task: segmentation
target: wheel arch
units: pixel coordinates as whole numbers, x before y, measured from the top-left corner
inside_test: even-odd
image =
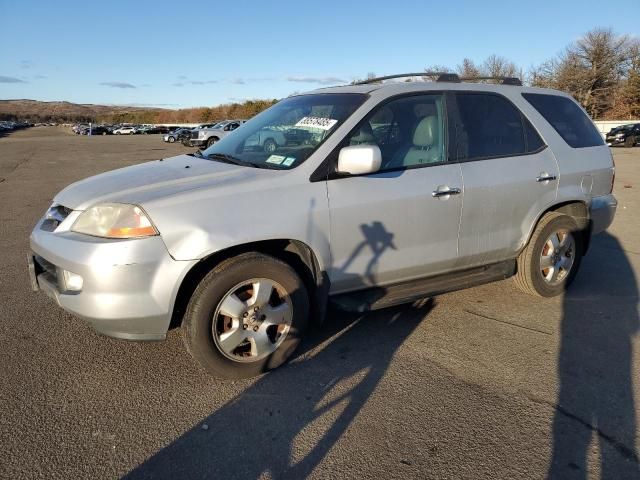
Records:
[[[322,270],[315,252],[304,242],[291,239],[271,239],[232,246],[213,253],[203,258],[190,269],[182,280],[174,301],[170,325],[169,329],[179,327],[182,323],[183,316],[193,292],[202,278],[218,264],[223,261],[243,253],[256,252],[272,256],[283,261],[293,268],[303,281],[309,293],[311,310],[310,309],[312,323],[319,325],[324,321],[326,311],[329,288],[329,281],[326,272]]]
[[[583,254],[586,254],[590,240],[590,220],[589,209],[584,200],[575,199],[553,204],[539,214],[530,228],[525,242],[522,246],[519,253],[528,245],[532,235],[541,218],[546,214],[550,212],[556,212],[565,214],[574,218],[577,223],[579,228],[583,235],[584,247]]]

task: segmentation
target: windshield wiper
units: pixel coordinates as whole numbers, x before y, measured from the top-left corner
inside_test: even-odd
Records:
[[[278,167],[279,166],[263,163],[255,163],[241,160],[237,158],[227,154],[217,153],[213,153],[204,156],[203,158],[211,159],[216,160],[235,165],[255,168],[266,169],[282,169]]]
[[[222,161],[222,162],[242,166],[253,166],[253,164],[249,162],[244,162],[232,156],[226,154],[218,153],[213,153],[211,154],[207,154],[204,158]]]

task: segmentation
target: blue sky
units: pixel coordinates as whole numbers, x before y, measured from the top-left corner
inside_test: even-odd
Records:
[[[309,90],[327,84],[347,82],[373,72],[379,75],[420,70],[433,64],[456,65],[465,57],[480,61],[493,53],[507,57],[526,69],[549,58],[594,26],[610,27],[620,34],[640,34],[638,0],[596,1],[585,0],[491,1],[333,1],[329,0],[303,1],[224,1],[100,0],[96,1],[0,0],[0,99],[25,98],[50,101],[61,100],[84,103],[152,105],[170,107],[208,106],[251,98],[281,98],[293,92]]]

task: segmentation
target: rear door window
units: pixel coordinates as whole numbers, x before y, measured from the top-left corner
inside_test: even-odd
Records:
[[[530,134],[532,146],[540,148],[542,141],[532,129],[525,130],[522,115],[518,109],[503,96],[489,93],[456,93],[456,99],[458,120],[456,146],[457,160],[472,160],[485,158],[521,155],[527,153],[527,140]]]
[[[530,93],[523,93],[522,95],[551,125],[567,144],[573,148],[582,148],[586,147],[599,146],[604,144],[603,138],[589,118],[581,108],[573,101],[566,97],[557,95]]]

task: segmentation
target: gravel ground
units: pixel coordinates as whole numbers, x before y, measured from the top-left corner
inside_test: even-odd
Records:
[[[183,348],[179,330],[171,331],[164,343],[132,343],[99,336],[84,323],[59,309],[45,296],[30,291],[25,263],[29,232],[59,189],[76,180],[107,170],[187,151],[180,145],[163,143],[157,136],[113,137],[79,137],[57,128],[40,127],[0,137],[0,445],[0,478],[243,478],[433,478],[444,479],[527,478],[585,478],[638,479],[640,359],[637,274],[640,270],[640,149],[613,149],[618,170],[615,191],[621,205],[610,231],[595,238],[572,289],[561,298],[539,299],[520,294],[509,280],[438,297],[422,305],[398,307],[360,316],[331,312],[325,326],[310,337],[291,364],[251,381],[222,382],[208,377],[192,361]]]

